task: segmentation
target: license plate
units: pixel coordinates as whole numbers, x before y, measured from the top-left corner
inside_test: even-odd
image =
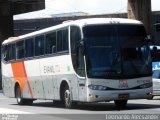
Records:
[[[129,98],[129,94],[119,94],[118,97],[120,99],[128,99]]]

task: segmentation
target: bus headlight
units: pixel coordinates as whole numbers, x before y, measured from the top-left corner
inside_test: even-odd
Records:
[[[96,85],[88,85],[88,87],[92,90],[106,90],[108,88],[106,86]]]
[[[147,88],[152,87],[152,83],[145,83],[147,84],[140,85],[141,90],[143,88]]]

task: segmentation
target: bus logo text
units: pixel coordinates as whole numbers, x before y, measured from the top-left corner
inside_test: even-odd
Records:
[[[127,80],[119,80],[119,86],[117,87],[122,88],[128,88],[128,85]]]

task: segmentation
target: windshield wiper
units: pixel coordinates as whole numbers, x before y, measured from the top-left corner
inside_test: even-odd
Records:
[[[110,76],[114,74],[121,74],[121,70],[119,73],[117,70],[113,69],[110,69],[105,71],[106,75],[106,76]]]
[[[112,62],[111,68],[115,66],[118,61],[118,58],[120,58],[120,53],[118,52],[112,52],[112,55],[115,54],[115,56]]]
[[[114,73],[112,72],[119,73],[120,75],[121,71],[120,72],[116,72],[118,71],[112,68],[120,62],[118,61],[122,61],[121,60],[120,53],[118,52],[114,52],[116,53],[115,57],[112,62],[112,64],[110,68],[112,69],[108,70],[109,72]],[[112,54],[113,54],[113,53],[112,52]],[[119,59],[120,59],[120,60],[119,60]]]

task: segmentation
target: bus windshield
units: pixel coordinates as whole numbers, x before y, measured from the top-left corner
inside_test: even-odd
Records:
[[[149,51],[149,48],[145,40],[146,35],[144,27],[141,25],[117,24],[119,25],[92,25],[84,26],[83,29],[83,33],[85,45],[86,62],[87,68],[87,74],[89,78],[100,78],[119,79],[132,78],[146,76],[151,76],[152,71],[151,70],[151,59]]]

